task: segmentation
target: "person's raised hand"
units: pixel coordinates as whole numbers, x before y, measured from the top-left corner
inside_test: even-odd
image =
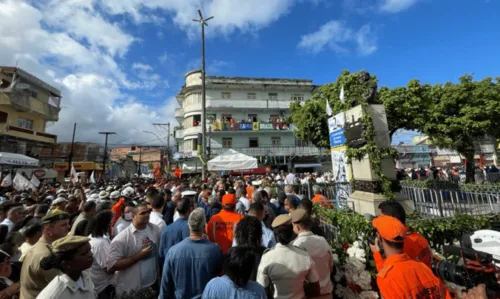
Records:
[[[141,259],[143,259],[150,256],[152,254],[153,250],[153,246],[150,245],[151,241],[144,241],[141,249],[139,253]]]
[[[466,291],[468,292],[463,292],[462,297],[462,299],[487,299],[486,288],[484,284],[481,284],[469,290]]]
[[[373,252],[379,252],[380,250],[379,244],[379,240],[377,237],[375,240],[375,244],[369,244],[370,250]]]

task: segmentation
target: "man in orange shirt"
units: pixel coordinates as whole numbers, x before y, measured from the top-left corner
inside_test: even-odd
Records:
[[[333,208],[333,206],[331,202],[324,196],[321,194],[321,190],[320,186],[317,185],[313,185],[312,190],[313,188],[313,193],[316,195],[312,198],[312,202],[315,204],[319,204],[324,207]]]
[[[217,214],[212,216],[210,220],[207,225],[207,229],[206,230],[210,241],[217,243],[220,247],[224,255],[227,253],[228,249],[232,246],[233,238],[233,228],[244,216],[240,214],[236,213],[235,209],[236,205],[236,198],[234,194],[225,194],[222,199],[222,203],[223,209]]]
[[[428,242],[423,236],[416,232],[409,232],[405,238],[404,243],[403,251],[412,259],[422,262],[430,268],[431,268],[432,254]],[[378,205],[379,215],[384,216],[384,215],[393,217],[397,219],[402,223],[405,224],[406,218],[406,214],[402,205],[395,201],[384,201]],[[371,245],[371,247],[377,270],[380,271],[384,262],[384,260],[379,250],[378,246]]]
[[[377,232],[377,241],[381,242],[387,257],[383,264],[382,268],[377,274],[377,283],[382,298],[387,299],[423,298],[434,299],[441,299],[450,298],[450,295],[442,283],[425,264],[411,259],[403,250],[405,239],[407,235],[408,228],[396,218],[389,216],[381,216],[373,220],[373,225]]]

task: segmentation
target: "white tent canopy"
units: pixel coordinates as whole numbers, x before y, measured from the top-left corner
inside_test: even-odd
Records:
[[[39,160],[20,154],[10,153],[4,152],[0,152],[0,165],[4,165],[25,166],[38,166],[39,164]]]
[[[209,161],[208,162],[208,171],[233,171],[240,170],[253,169],[258,167],[257,159],[253,157],[245,155],[231,149]]]

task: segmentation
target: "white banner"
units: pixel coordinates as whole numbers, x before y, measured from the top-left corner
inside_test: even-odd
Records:
[[[36,187],[38,188],[40,184],[40,182],[38,178],[33,174],[30,182]]]
[[[16,174],[13,181],[15,189],[22,191],[25,190],[32,188],[34,189],[34,187],[28,179],[27,179],[19,173],[16,173]]]

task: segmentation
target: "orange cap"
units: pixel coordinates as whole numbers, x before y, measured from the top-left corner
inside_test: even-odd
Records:
[[[393,217],[389,216],[382,216],[374,219],[373,221],[373,225],[377,230],[382,237],[383,238],[391,242],[404,242],[404,240],[408,231],[408,227],[406,226],[397,219]]]
[[[234,194],[225,194],[222,199],[222,204],[223,206],[228,205],[232,206],[236,205],[236,198]]]

